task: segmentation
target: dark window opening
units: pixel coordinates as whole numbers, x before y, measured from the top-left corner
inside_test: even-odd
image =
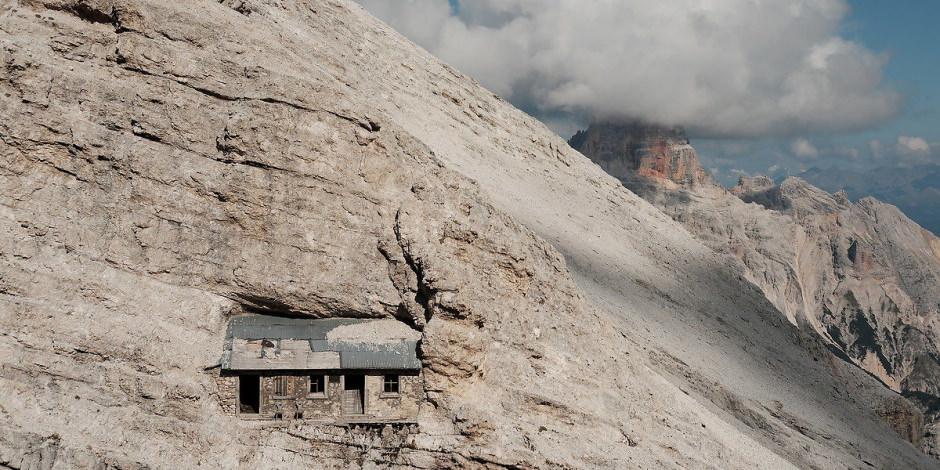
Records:
[[[309,379],[309,394],[318,394],[322,395],[325,394],[325,376],[321,375],[311,375]]]
[[[392,393],[396,394],[399,393],[399,384],[400,384],[398,375],[385,375],[383,379],[383,393]]]
[[[288,392],[287,381],[288,378],[284,376],[279,376],[274,378],[274,395],[279,396],[286,396]]]
[[[244,375],[239,377],[238,381],[239,387],[239,410],[241,413],[256,414],[259,412],[260,397],[260,387],[259,376],[255,375]]]

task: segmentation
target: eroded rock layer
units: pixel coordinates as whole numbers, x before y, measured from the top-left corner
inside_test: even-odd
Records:
[[[932,468],[934,463],[890,431],[877,410],[907,404],[831,355],[822,343],[779,320],[777,309],[708,248],[663,214],[624,188],[540,124],[424,52],[348,1],[237,0],[170,2],[159,0],[19,0],[0,3],[0,341],[0,465],[13,468],[662,468]],[[218,362],[227,318],[238,313],[395,319],[418,332],[425,391],[416,427],[363,431],[297,421],[278,423],[239,420],[219,406]]]

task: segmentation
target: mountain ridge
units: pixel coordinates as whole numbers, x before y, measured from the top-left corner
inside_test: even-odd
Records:
[[[829,194],[794,176],[776,184],[769,176],[744,177],[729,191],[715,184],[693,185],[637,174],[620,180],[685,225],[693,233],[711,247],[729,256],[785,315],[789,322],[818,333],[847,359],[871,373],[891,389],[910,396],[937,388],[929,372],[936,366],[937,346],[930,338],[938,335],[940,295],[935,282],[940,278],[940,265],[932,247],[939,243],[936,237],[903,215],[897,208],[868,197],[852,203],[844,192]],[[924,440],[917,436],[913,440],[933,452],[937,444],[930,438],[937,433],[927,429]],[[921,409],[935,421],[931,397],[921,397]],[[586,146],[583,150],[590,157],[607,162],[612,156],[594,157]]]
[[[722,258],[669,217],[610,177],[541,124],[420,49],[349,1],[240,0],[180,2],[148,0],[22,0],[0,7],[0,40],[2,47],[0,151],[11,163],[0,168],[0,306],[0,395],[0,464],[16,468],[256,467],[261,468],[550,468],[619,467],[789,468],[938,467],[877,418],[879,406],[906,410],[907,403],[782,319],[777,309]],[[219,404],[218,362],[228,317],[244,314],[397,319],[421,334],[420,357],[426,393],[414,429],[366,430],[299,420],[255,422],[228,415]]]
[[[856,200],[867,196],[871,196],[896,206],[912,219],[936,235],[940,234],[940,207],[930,202],[940,200],[940,190],[934,182],[940,179],[940,165],[929,164],[900,167],[880,167],[865,171],[856,171],[845,169],[823,169],[815,167],[807,169],[798,175],[817,186],[828,191],[845,191],[851,199]]]

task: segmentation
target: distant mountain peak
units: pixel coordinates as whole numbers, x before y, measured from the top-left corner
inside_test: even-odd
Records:
[[[622,123],[593,123],[585,130],[577,132],[569,141],[570,145],[587,156],[609,173],[621,179],[638,179],[671,187],[678,186],[685,187],[701,185],[711,180],[700,164],[698,157],[683,128],[663,126],[636,121]]]
[[[933,340],[940,328],[937,315],[940,295],[935,279],[940,279],[940,241],[891,205],[867,196],[853,203],[847,191],[829,193],[801,177],[790,176],[778,183],[766,175],[742,176],[730,191],[698,175],[701,167],[682,130],[638,124],[596,124],[573,137],[570,144],[621,181],[627,187],[675,219],[707,246],[733,260],[744,274],[793,325],[814,331],[846,360],[862,368],[892,390],[913,398],[925,415],[916,416],[906,411],[887,411],[881,414],[908,440],[937,456],[940,441],[924,439],[940,430],[940,416],[935,405],[939,397],[940,345]],[[820,174],[839,170],[813,170]]]
[[[738,181],[737,185],[729,190],[734,194],[738,196],[767,190],[775,186],[775,183],[773,179],[767,176],[761,175],[757,175],[753,176],[741,176]]]
[[[879,200],[896,206],[920,225],[936,234],[940,234],[940,173],[940,164],[930,163],[909,167],[887,166],[863,171],[843,168],[824,168],[812,167],[798,175],[815,186],[830,192],[844,190],[850,200],[859,200],[867,196],[873,196]]]

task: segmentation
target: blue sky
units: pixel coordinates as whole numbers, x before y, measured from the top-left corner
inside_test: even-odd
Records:
[[[872,195],[897,205],[921,224],[940,233],[940,165],[940,7],[940,0],[627,0],[605,1],[567,0],[359,0],[368,10],[438,57],[466,73],[566,138],[595,121],[639,121],[686,128],[704,166],[719,183],[732,187],[741,176],[764,174],[778,179],[797,174],[830,191],[844,189],[854,198]]]
[[[638,120],[686,127],[707,168],[724,184],[732,184],[740,174],[769,174],[779,178],[813,168],[839,167],[860,172],[887,166],[940,165],[940,36],[935,25],[940,24],[940,0],[712,0],[550,1],[504,0],[358,0],[372,12],[445,61],[468,74],[567,138],[593,121]]]
[[[899,118],[868,134],[886,139],[892,135],[903,133],[923,136],[932,142],[940,141],[940,28],[936,25],[940,17],[940,0],[850,0],[852,11],[842,31],[846,37],[857,40],[876,51],[889,54],[890,60],[885,69],[886,79],[897,87],[906,97],[905,105]]]
[[[845,38],[860,43],[877,54],[884,54],[889,59],[884,68],[884,84],[900,92],[904,103],[894,117],[857,132],[807,132],[801,137],[819,154],[808,158],[794,158],[794,138],[722,139],[699,139],[694,143],[702,155],[703,162],[724,185],[732,185],[741,174],[772,174],[779,178],[810,168],[838,169],[845,168],[866,173],[883,167],[907,167],[926,164],[940,166],[940,30],[935,26],[940,19],[940,0],[849,0],[851,10],[838,32]],[[924,139],[931,147],[929,154],[902,155],[897,152],[898,140],[902,136]],[[884,150],[880,159],[872,153],[872,141],[877,141]],[[850,160],[844,155],[851,152],[860,156]]]

